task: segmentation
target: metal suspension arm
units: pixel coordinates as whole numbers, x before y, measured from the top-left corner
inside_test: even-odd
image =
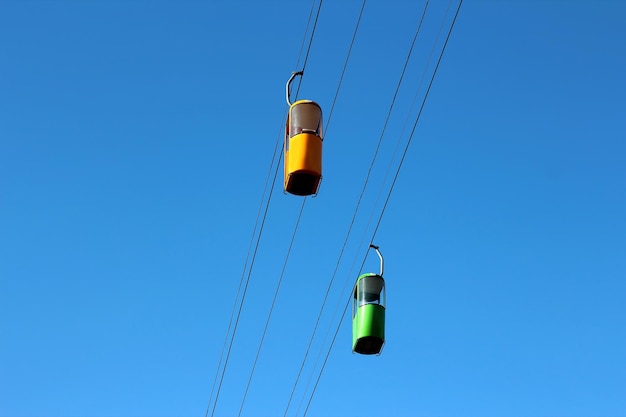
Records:
[[[290,86],[293,80],[297,75],[301,76],[303,75],[303,71],[296,71],[298,72],[293,72],[286,85],[286,100],[288,105],[291,106],[292,104],[290,100]]]
[[[380,251],[378,246],[371,244],[370,243],[370,248],[371,248],[375,249],[380,259],[380,274],[379,274],[382,278],[384,271],[384,260],[382,255]]]

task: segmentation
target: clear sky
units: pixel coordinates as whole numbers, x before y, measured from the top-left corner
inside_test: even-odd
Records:
[[[302,47],[311,1],[0,0],[0,417],[166,417],[227,416],[339,416],[626,416],[626,1],[465,0],[382,218],[382,209],[458,2],[430,1],[358,212],[354,214],[425,1],[368,0],[339,91],[338,85],[362,3],[355,0],[323,2],[298,97],[315,100],[323,107],[326,125],[323,181],[317,198],[307,198],[290,253],[286,257],[304,198],[283,194],[280,165],[251,273],[248,253],[259,208],[267,203],[266,178],[272,180],[278,161],[272,159],[286,112],[284,85],[292,71],[303,67]],[[382,356],[352,355],[350,311],[339,321],[354,282],[360,272],[378,272],[378,258],[366,249],[380,220],[374,241],[384,254],[387,289],[387,340]],[[249,283],[217,403],[212,391],[233,308],[238,309],[237,288],[249,276]],[[279,290],[253,376],[252,369],[279,280]],[[303,358],[321,310],[318,329],[303,367]],[[313,387],[328,351],[328,358],[313,396]],[[325,309],[320,309],[332,278]]]

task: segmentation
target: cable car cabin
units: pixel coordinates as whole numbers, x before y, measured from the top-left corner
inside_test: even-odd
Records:
[[[352,314],[353,340],[352,351],[361,354],[369,355],[381,353],[385,340],[385,303],[386,301],[384,280],[381,275],[370,273],[366,273],[358,277],[354,290],[354,296]]]
[[[284,190],[289,193],[300,196],[305,196],[317,194],[322,175],[322,110],[318,104],[309,100],[300,100],[290,105],[286,127],[284,150]]]

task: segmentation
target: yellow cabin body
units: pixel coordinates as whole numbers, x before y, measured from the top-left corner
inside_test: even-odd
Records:
[[[304,196],[317,194],[322,176],[322,112],[320,107],[317,103],[307,100],[300,100],[290,106],[286,129],[284,156],[284,190],[292,195]]]

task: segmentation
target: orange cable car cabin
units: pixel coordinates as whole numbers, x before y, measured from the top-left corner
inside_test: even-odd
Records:
[[[289,111],[286,126],[284,149],[284,191],[297,196],[317,195],[322,176],[322,110],[318,104],[310,100],[298,100],[292,104],[289,99],[289,87],[291,82],[296,75],[302,75],[301,71],[293,74],[287,84],[287,102],[289,106]]]

